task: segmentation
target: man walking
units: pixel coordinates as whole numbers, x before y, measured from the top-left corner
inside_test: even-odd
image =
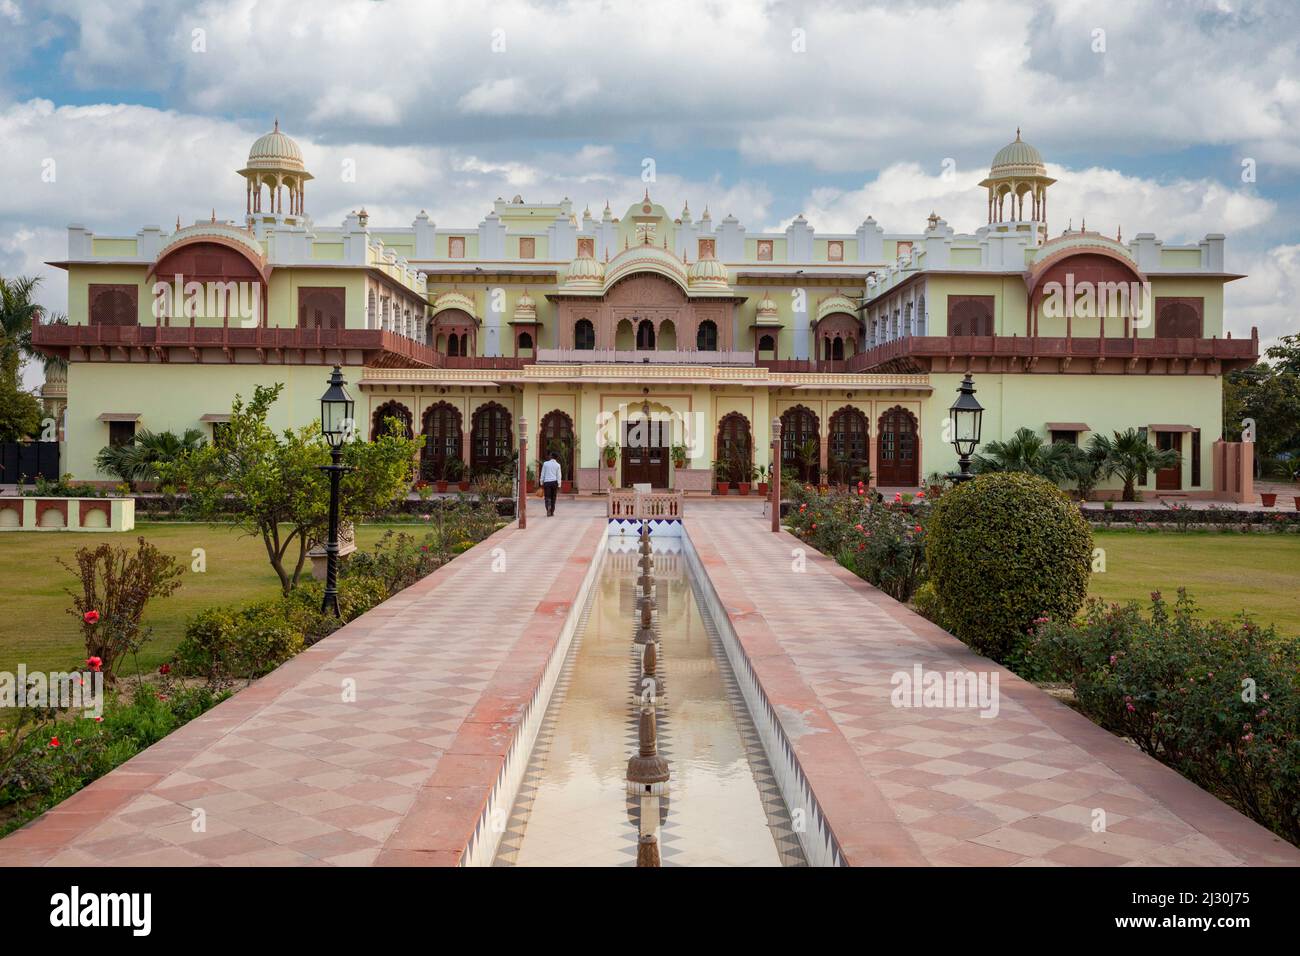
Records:
[[[541,467],[540,478],[544,492],[544,499],[547,516],[554,516],[557,494],[561,479],[561,467],[556,454],[552,451]]]

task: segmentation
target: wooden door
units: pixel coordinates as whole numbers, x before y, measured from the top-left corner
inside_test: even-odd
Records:
[[[1161,450],[1173,450],[1179,453],[1179,461],[1171,468],[1156,470],[1156,491],[1168,491],[1181,490],[1181,456],[1182,432],[1156,431],[1156,447]]]
[[[916,420],[912,414],[903,408],[895,406],[884,413],[879,420],[878,441],[878,485],[884,487],[913,487],[919,485],[919,468]]]
[[[622,465],[622,485],[626,487],[641,483],[648,483],[654,488],[668,488],[668,474],[669,449],[665,442],[663,434],[668,429],[659,427],[660,423],[630,422],[625,425],[621,457]]]

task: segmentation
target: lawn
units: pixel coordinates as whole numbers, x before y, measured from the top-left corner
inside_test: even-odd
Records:
[[[1260,625],[1275,624],[1280,634],[1300,637],[1300,535],[1286,534],[1199,532],[1144,532],[1111,530],[1094,532],[1096,546],[1105,550],[1106,572],[1093,575],[1089,594],[1110,601],[1137,600],[1146,605],[1151,591],[1159,590],[1172,602],[1178,587],[1185,587],[1207,617],[1229,618],[1244,610]]]
[[[0,614],[0,671],[14,672],[21,661],[31,670],[63,669],[83,663],[84,653],[77,619],[66,611],[72,604],[64,589],[78,585],[75,577],[56,562],[60,558],[71,564],[77,548],[97,546],[104,541],[134,547],[137,536],[142,536],[167,553],[176,556],[185,569],[181,587],[170,597],[154,600],[146,611],[145,623],[153,626],[153,638],[139,653],[139,669],[151,671],[168,658],[183,635],[186,618],[204,606],[219,604],[236,606],[277,595],[280,587],[260,538],[246,537],[229,526],[174,522],[140,522],[132,534],[51,533],[6,533],[0,537],[0,576],[5,588],[4,614]],[[373,544],[390,525],[364,525],[357,530],[357,544],[361,549]],[[206,572],[190,572],[195,547],[206,549]],[[423,528],[407,524],[393,526],[419,534]],[[135,673],[135,664],[125,661],[123,674]]]

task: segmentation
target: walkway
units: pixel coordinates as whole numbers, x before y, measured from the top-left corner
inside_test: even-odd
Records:
[[[1032,685],[970,651],[965,645],[785,532],[773,534],[757,506],[748,510],[692,503],[686,520],[690,537],[850,865],[1300,865],[1300,851]],[[998,674],[1000,710],[987,719],[974,709],[894,707],[892,676],[919,666],[928,671]],[[796,551],[805,552],[806,571],[794,571]],[[1104,812],[1105,830],[1093,831],[1100,811]]]
[[[538,508],[525,532],[509,527],[313,647],[0,842],[0,865],[365,865],[377,863],[453,864],[471,837],[517,724],[535,688],[605,530],[603,504],[565,502],[552,520]],[[343,702],[344,692],[354,685],[355,702]],[[194,832],[199,810],[206,826]]]

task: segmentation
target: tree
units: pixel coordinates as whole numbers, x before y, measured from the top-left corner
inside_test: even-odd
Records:
[[[994,472],[1020,472],[1032,474],[1057,482],[1073,477],[1073,457],[1071,453],[1072,446],[1064,442],[1047,443],[1029,428],[1018,428],[1010,440],[988,442],[984,447],[984,453],[975,455],[973,461],[974,470],[978,474]]]
[[[123,444],[105,446],[97,455],[96,466],[100,471],[114,475],[133,486],[139,482],[159,480],[161,466],[177,463],[185,456],[196,451],[207,442],[200,429],[190,428],[179,436],[170,431],[156,432],[144,430],[136,434],[132,441]]]
[[[318,423],[277,433],[267,424],[268,412],[284,387],[280,384],[257,387],[249,402],[236,395],[228,429],[220,444],[207,444],[160,470],[160,479],[187,488],[191,496],[189,509],[199,517],[224,519],[231,514],[245,533],[262,537],[269,560],[286,595],[297,585],[310,549],[323,541],[327,533],[329,492],[327,475],[320,469],[330,461],[329,448],[321,436]],[[368,442],[358,438],[344,445],[344,463],[353,469],[342,478],[340,493],[340,520],[355,522],[383,511],[394,499],[406,496],[413,478],[413,461],[423,439],[407,439],[399,428]]]
[[[39,402],[34,396],[20,389],[17,375],[0,368],[0,442],[19,441],[39,433],[42,417],[42,410]],[[4,476],[2,481],[18,481],[17,476]]]
[[[1089,452],[1098,463],[1098,471],[1101,477],[1119,476],[1123,483],[1122,500],[1128,502],[1135,501],[1135,485],[1138,477],[1145,472],[1174,467],[1180,463],[1178,451],[1157,449],[1148,442],[1146,434],[1133,427],[1123,432],[1115,431],[1112,438],[1102,435],[1095,435],[1090,443]]]
[[[17,378],[23,358],[32,354],[31,341],[31,328],[41,315],[41,308],[34,300],[36,288],[41,281],[39,277],[17,277],[10,279],[0,278],[0,367],[4,372]]]

